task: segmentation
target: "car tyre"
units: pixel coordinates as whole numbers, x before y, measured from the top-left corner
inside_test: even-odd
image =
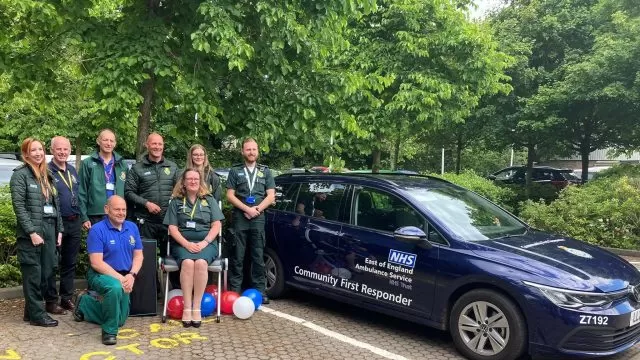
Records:
[[[449,329],[457,350],[466,357],[473,360],[513,360],[521,356],[527,348],[528,341],[527,330],[524,318],[519,309],[509,298],[495,291],[486,289],[471,290],[459,298],[453,306],[449,320]]]
[[[265,291],[270,298],[277,298],[285,294],[286,289],[284,277],[284,273],[282,263],[275,251],[269,248],[264,248],[265,277],[266,284]]]

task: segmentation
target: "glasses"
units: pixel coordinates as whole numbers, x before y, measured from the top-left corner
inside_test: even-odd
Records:
[[[192,157],[203,157],[206,155],[203,153],[194,153],[193,152]]]
[[[201,180],[198,178],[185,178],[185,181],[188,182],[198,182]]]

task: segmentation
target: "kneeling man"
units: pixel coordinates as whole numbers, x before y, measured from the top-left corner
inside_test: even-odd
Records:
[[[117,335],[119,327],[123,326],[129,314],[129,295],[133,289],[137,274],[141,267],[143,260],[143,247],[138,229],[134,223],[125,220],[127,211],[125,200],[117,194],[109,198],[104,208],[107,216],[101,221],[93,225],[90,229],[87,240],[87,248],[91,267],[88,272],[88,283],[89,293],[79,295],[76,301],[76,306],[73,314],[76,321],[81,321],[85,320],[102,326],[102,342],[106,345],[115,345],[117,341]]]

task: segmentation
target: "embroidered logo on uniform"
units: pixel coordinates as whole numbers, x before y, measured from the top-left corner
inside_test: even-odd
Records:
[[[208,203],[204,198],[201,202],[201,206],[206,206],[204,207],[208,206]]]
[[[241,176],[243,176],[244,178],[245,174],[243,173],[239,173],[236,175]]]
[[[171,171],[170,168],[164,168],[164,172],[166,175],[170,175]]]
[[[257,176],[260,177],[264,177],[264,173],[262,171],[258,171]]]
[[[120,179],[124,181],[125,181],[126,177],[126,172],[122,171],[120,175]]]
[[[129,241],[131,246],[135,245],[135,239],[131,234]]]
[[[115,239],[111,239],[110,241],[109,239],[109,243],[112,245],[115,245],[116,243]]]
[[[71,175],[72,181],[73,183],[77,183],[77,180],[75,176],[73,175]]]
[[[28,185],[32,188],[33,188],[37,189],[38,187],[38,185],[34,184],[33,184]]]
[[[151,173],[152,172],[148,171],[143,174],[144,175],[151,175]]]

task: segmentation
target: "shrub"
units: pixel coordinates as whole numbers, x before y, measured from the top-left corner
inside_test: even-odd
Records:
[[[620,178],[625,176],[636,179],[640,178],[640,165],[634,164],[619,164],[621,165],[616,165],[608,169],[595,173],[592,180],[611,178]]]
[[[549,204],[541,202],[534,202],[530,200],[524,203],[520,216],[534,227],[547,231],[553,232],[583,240],[596,245],[629,249],[639,249],[638,240],[640,236],[640,184],[636,181],[625,176],[618,178],[608,176],[599,180],[592,181],[581,187],[570,186],[562,191],[557,200]]]
[[[465,171],[459,174],[447,173],[443,175],[431,175],[434,176],[439,177],[475,192],[504,207],[508,210],[514,210],[514,192],[507,188],[498,186],[494,182],[479,175],[472,171]]]

